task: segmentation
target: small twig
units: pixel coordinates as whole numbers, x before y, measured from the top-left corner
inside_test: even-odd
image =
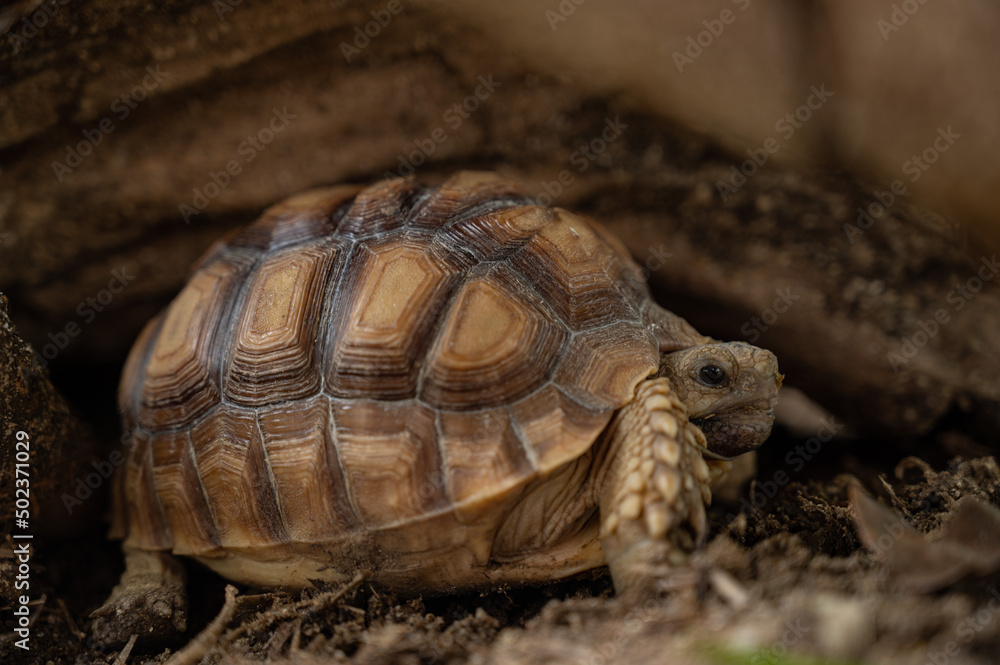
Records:
[[[717,593],[731,606],[737,610],[741,610],[748,606],[749,600],[749,594],[745,587],[729,573],[723,570],[716,568],[712,568],[709,572],[708,580]]]
[[[296,654],[300,651],[301,637],[301,630],[302,620],[300,617],[295,624],[295,629],[289,649],[289,654]]]
[[[340,600],[349,592],[362,583],[368,576],[368,571],[358,571],[353,579],[335,592],[326,592],[313,598],[299,601],[294,604],[269,613],[249,623],[246,623],[228,634],[220,641],[219,648],[223,649],[245,633],[251,633],[261,629],[275,622],[300,616],[302,611],[315,612],[325,606],[334,604]]]
[[[71,631],[77,638],[81,640],[86,638],[86,634],[79,630],[79,629],[68,610],[67,606],[62,598],[58,598],[58,603],[63,612],[64,616]]]
[[[908,518],[912,518],[911,514],[904,503],[898,497],[892,487],[887,481],[884,475],[879,474],[879,479],[883,488],[889,496],[890,500],[900,514],[904,515]]]
[[[137,640],[138,634],[133,634],[127,643],[115,659],[113,665],[126,665],[127,660],[129,657],[132,649]]]
[[[281,653],[282,649],[288,641],[292,634],[294,629],[294,625],[291,621],[277,626],[271,634],[271,636],[267,642],[262,648],[262,652],[267,654],[269,658],[273,659]]]
[[[37,605],[38,609],[29,617],[28,628],[33,627],[33,625],[44,609],[47,599],[47,594],[42,594],[39,598],[28,603],[28,606]]]
[[[225,603],[218,616],[197,636],[182,649],[175,654],[167,661],[166,665],[193,665],[202,659],[207,654],[219,637],[236,610],[237,589],[231,585],[227,585],[225,592]]]

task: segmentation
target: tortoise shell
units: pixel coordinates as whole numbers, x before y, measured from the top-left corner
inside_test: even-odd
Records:
[[[539,206],[512,183],[492,174],[464,172],[431,189],[404,179],[312,191],[270,208],[257,223],[210,248],[174,301],[143,330],[125,365],[118,401],[129,441],[114,528],[129,547],[197,556],[209,563],[237,552],[258,560],[329,554],[332,544],[364,541],[381,551],[429,552],[444,528],[471,528],[492,506],[511,501],[527,484],[587,452],[616,410],[633,399],[637,384],[657,371],[661,353],[706,342],[706,338],[652,301],[636,265],[619,242],[594,222],[562,210]],[[255,581],[253,573],[227,574]]]

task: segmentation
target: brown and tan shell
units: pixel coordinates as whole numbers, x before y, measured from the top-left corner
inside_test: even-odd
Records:
[[[340,187],[304,193],[268,210],[258,222],[209,250],[172,304],[143,330],[125,365],[118,401],[131,442],[117,504],[116,529],[128,547],[210,557],[241,550],[259,557],[305,551],[376,534],[379,549],[421,551],[414,538],[440,539],[449,525],[466,524],[531,481],[587,451],[617,409],[632,400],[637,384],[657,370],[660,352],[702,343],[705,338],[651,301],[636,266],[619,242],[591,221],[559,209],[541,208],[510,182],[491,174],[462,172],[435,189],[396,179],[368,187]],[[419,522],[427,528],[401,536],[396,526]]]

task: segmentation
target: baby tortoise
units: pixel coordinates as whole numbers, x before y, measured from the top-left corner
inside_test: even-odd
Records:
[[[653,571],[682,563],[705,535],[710,483],[725,473],[731,458],[758,447],[769,435],[781,379],[773,354],[745,343],[718,343],[655,303],[623,245],[595,222],[560,209],[539,206],[516,185],[494,174],[461,172],[434,189],[404,179],[311,191],[270,208],[257,223],[209,249],[174,302],[143,329],[124,368],[118,401],[130,442],[116,495],[114,535],[125,538],[126,571],[94,626],[99,640],[132,633],[184,629],[184,581],[173,554],[191,556],[229,579],[260,586],[305,587],[313,580],[345,581],[364,568],[377,584],[407,592],[440,592],[546,581],[607,564],[619,594],[648,588]]]

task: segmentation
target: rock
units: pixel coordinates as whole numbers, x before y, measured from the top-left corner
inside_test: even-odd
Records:
[[[62,536],[74,535],[93,525],[102,508],[110,485],[109,477],[116,466],[108,459],[100,459],[96,442],[89,431],[70,411],[66,403],[50,382],[41,357],[20,336],[10,320],[8,299],[0,293],[0,437],[0,515],[3,519],[5,533]],[[14,501],[25,497],[14,489],[27,489],[27,509]]]

